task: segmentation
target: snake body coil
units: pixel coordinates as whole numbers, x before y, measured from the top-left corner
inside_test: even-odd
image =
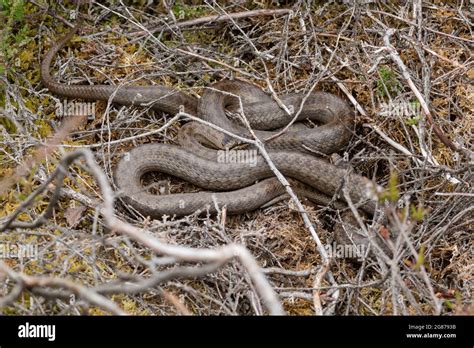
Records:
[[[255,135],[263,141],[271,159],[278,169],[291,180],[294,189],[303,196],[316,202],[327,204],[343,185],[349,188],[351,199],[369,213],[374,213],[375,202],[369,193],[377,188],[369,179],[335,166],[320,158],[314,156],[310,152],[330,154],[341,150],[351,138],[354,124],[354,114],[343,100],[332,94],[314,91],[305,101],[298,120],[311,119],[321,122],[323,126],[300,130],[290,129],[282,135],[270,140],[278,131],[274,130],[284,126],[294,117],[285,113],[274,100],[258,88],[246,82],[224,80],[213,85],[211,89],[207,89],[199,100],[175,89],[159,86],[129,86],[91,85],[83,86],[62,84],[54,81],[50,73],[50,66],[53,58],[58,51],[77,31],[77,27],[54,44],[41,63],[41,74],[43,83],[51,92],[64,97],[92,100],[111,100],[116,103],[127,105],[139,105],[152,103],[154,109],[175,115],[183,105],[186,111],[229,131],[244,137],[250,137],[249,130],[226,117],[225,110],[239,110],[238,96],[242,99],[243,113],[255,131]],[[188,148],[165,144],[150,144],[139,146],[131,150],[128,155],[119,161],[114,174],[115,180],[124,200],[144,215],[158,218],[164,215],[187,215],[205,207],[215,212],[215,202],[220,206],[226,205],[228,214],[237,214],[256,209],[286,192],[262,157],[258,156],[255,164],[241,163],[219,163],[216,159],[216,150],[206,148],[192,136],[191,143]],[[143,175],[151,171],[158,171],[182,178],[205,189],[225,192],[205,192],[184,194],[154,195],[145,191],[141,182]],[[198,132],[203,137],[208,135],[213,138],[212,145],[224,146],[232,140],[229,136],[195,123],[190,123],[182,127],[192,134]],[[284,104],[296,113],[300,108],[304,98],[298,93],[280,97]]]

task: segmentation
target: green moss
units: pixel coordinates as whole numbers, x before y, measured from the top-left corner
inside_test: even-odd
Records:
[[[49,125],[45,120],[39,119],[37,120],[35,120],[34,123],[38,126],[37,130],[37,134],[42,138],[45,138],[50,135],[52,131],[50,126]]]

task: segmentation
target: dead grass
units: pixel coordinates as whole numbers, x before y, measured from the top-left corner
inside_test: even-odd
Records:
[[[303,90],[317,82],[318,88],[348,98],[336,83],[342,83],[366,113],[358,115],[358,130],[346,152],[355,170],[388,188],[390,173],[397,173],[397,202],[390,203],[386,213],[393,218],[389,231],[409,238],[399,246],[397,272],[370,259],[361,264],[337,259],[331,269],[341,290],[333,313],[350,315],[401,314],[473,314],[472,295],[474,273],[472,229],[472,161],[446,147],[434,134],[421,113],[410,116],[381,116],[381,104],[416,101],[398,67],[382,49],[385,26],[398,29],[391,41],[428,104],[437,124],[447,136],[467,149],[473,150],[473,77],[471,13],[467,4],[462,9],[451,3],[423,2],[422,14],[414,14],[412,7],[383,2],[365,5],[329,4],[295,4],[292,17],[258,17],[218,24],[205,29],[183,28],[174,34],[155,32],[164,46],[157,45],[128,20],[118,17],[99,5],[88,9],[89,20],[100,18],[95,25],[87,25],[84,33],[61,52],[55,63],[56,79],[78,83],[119,83],[126,81],[146,85],[153,83],[177,87],[199,96],[202,87],[229,76],[244,77],[266,88],[266,77],[279,94]],[[168,261],[125,236],[110,234],[94,211],[100,201],[98,187],[86,170],[75,164],[64,186],[68,188],[50,220],[39,228],[6,231],[0,233],[0,243],[35,243],[42,256],[36,260],[3,259],[7,267],[26,274],[64,277],[91,288],[116,280],[147,278],[170,267]],[[233,242],[247,246],[263,268],[308,273],[293,275],[268,272],[267,277],[280,295],[288,314],[313,315],[313,282],[322,260],[300,215],[284,201],[266,209],[229,218],[195,216],[154,222],[121,205],[116,215],[169,243],[198,248],[213,248]],[[12,20],[2,39],[3,55],[6,59],[0,95],[0,177],[5,178],[47,137],[53,135],[61,123],[55,114],[55,97],[41,86],[39,75],[40,57],[67,28],[58,18],[68,19],[69,8],[52,2],[50,15],[43,1],[25,4],[23,17]],[[132,314],[176,315],[186,310],[193,314],[245,314],[266,313],[243,266],[234,262],[196,280],[175,279],[134,294],[119,294],[108,296],[123,310]],[[75,130],[67,145],[103,144],[93,151],[109,179],[120,154],[145,142],[172,142],[181,124],[172,125],[165,133],[107,147],[107,140],[121,139],[161,127],[170,117],[130,107],[113,106],[105,113],[106,103],[97,103],[97,118]],[[80,299],[73,302],[29,289],[0,310],[5,314],[106,314],[103,310]],[[66,147],[43,161],[0,196],[0,222],[12,213],[54,170]],[[220,8],[189,5],[177,0],[171,11],[183,20],[219,13],[274,7],[270,0]],[[308,204],[304,205],[323,242],[331,243],[334,224],[341,218],[335,210]],[[169,15],[162,6],[128,8],[145,28],[153,28]],[[50,195],[46,194],[17,218],[29,222],[44,211]],[[194,53],[238,68],[242,73],[231,72],[223,66],[177,52],[174,48],[192,48]],[[375,126],[419,159],[418,163],[389,144],[371,126]],[[324,280],[321,296],[324,309],[331,306],[335,288]],[[73,224],[67,222],[68,207],[87,206]],[[0,296],[10,294],[14,282],[6,282],[7,275],[0,273]],[[421,131],[426,149],[439,165],[425,161],[416,131]],[[439,311],[425,282],[428,281],[441,305]],[[461,181],[456,185],[447,181],[447,172]],[[418,222],[411,207],[418,207],[422,215]],[[71,191],[90,200],[78,202]],[[193,189],[191,185],[178,184],[178,190]],[[258,56],[249,44],[250,40],[262,55]],[[113,9],[125,13],[117,4]]]

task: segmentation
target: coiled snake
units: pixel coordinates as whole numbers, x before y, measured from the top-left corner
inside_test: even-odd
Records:
[[[118,162],[114,175],[116,184],[120,188],[123,200],[146,216],[158,218],[166,214],[179,216],[191,214],[200,209],[208,208],[210,212],[215,212],[215,201],[220,206],[226,206],[228,214],[238,214],[256,209],[285,193],[285,189],[277,179],[264,159],[259,155],[254,163],[222,163],[216,160],[218,152],[208,146],[225,147],[233,142],[232,137],[195,122],[184,124],[180,137],[182,146],[156,143],[137,146]],[[323,124],[318,127],[305,129],[293,128],[264,144],[272,161],[283,174],[290,178],[293,189],[302,196],[321,204],[327,204],[343,185],[348,187],[351,200],[372,215],[377,201],[370,195],[378,188],[370,180],[315,156],[311,152],[329,154],[339,151],[346,146],[352,135],[355,115],[343,100],[332,94],[314,91],[305,101],[298,119],[313,119]],[[239,105],[243,105],[243,112],[253,128],[257,137],[263,141],[275,135],[275,129],[285,126],[293,117],[280,108],[274,100],[257,87],[247,82],[226,80],[218,82],[204,92],[199,100],[178,90],[157,85],[153,86],[71,85],[55,82],[50,73],[50,66],[53,58],[58,51],[77,32],[78,25],[64,37],[54,44],[45,57],[41,65],[42,82],[52,93],[65,97],[89,100],[110,100],[115,103],[127,105],[152,104],[153,109],[175,115],[181,109],[240,136],[250,137],[248,129],[228,119],[224,110],[239,111]],[[144,190],[141,180],[144,174],[151,171],[157,171],[181,178],[212,192],[186,193],[163,195],[155,195]],[[295,112],[300,108],[303,98],[303,94],[290,94],[280,97],[284,104]],[[243,103],[239,104],[237,95]]]

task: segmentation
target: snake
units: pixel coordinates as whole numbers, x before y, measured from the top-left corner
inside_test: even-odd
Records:
[[[261,141],[272,163],[287,178],[290,186],[298,196],[320,204],[328,205],[332,202],[338,208],[345,206],[344,199],[338,196],[344,186],[355,205],[370,215],[374,214],[377,204],[376,192],[380,190],[379,186],[371,180],[348,169],[332,164],[322,156],[336,153],[344,149],[352,138],[355,124],[355,114],[343,99],[331,93],[317,91],[309,93],[291,93],[278,97],[289,113],[258,86],[248,81],[227,79],[217,82],[205,89],[200,98],[189,95],[177,89],[159,85],[144,86],[112,85],[73,85],[57,82],[51,74],[51,65],[56,54],[78,31],[80,24],[54,43],[41,61],[41,82],[54,94],[68,98],[109,101],[122,105],[146,106],[158,111],[174,115],[184,111],[227,131],[222,132],[205,124],[194,121],[183,125],[179,137],[179,144],[150,143],[137,146],[120,159],[114,171],[114,180],[120,192],[121,199],[143,215],[158,219],[164,216],[185,216],[201,211],[216,213],[224,206],[228,214],[242,214],[259,208],[286,194],[287,189],[276,177],[266,158],[259,154],[253,163],[231,162],[222,163],[216,160],[218,152],[235,145],[235,139],[230,133],[246,138]],[[143,176],[150,172],[158,172],[177,177],[200,187],[205,191],[192,193],[152,194],[143,186]],[[292,126],[288,130],[280,132],[289,122],[311,120],[322,124],[313,128]],[[237,122],[229,117],[231,113],[240,115],[244,122]],[[244,149],[250,150],[254,144]]]

